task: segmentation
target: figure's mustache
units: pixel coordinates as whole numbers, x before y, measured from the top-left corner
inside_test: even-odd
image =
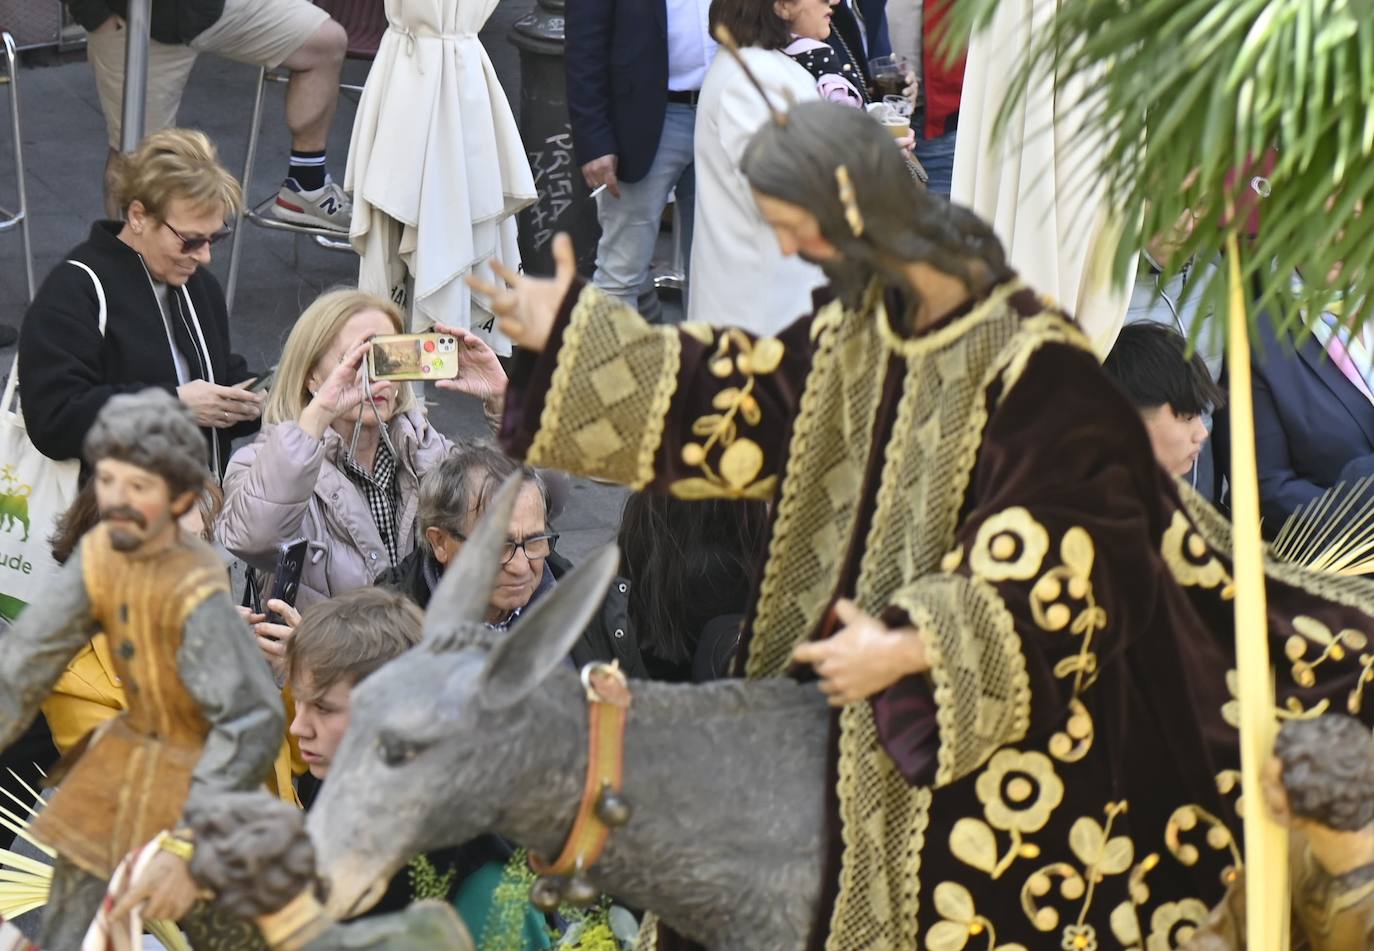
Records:
[[[101,520],[106,521],[117,519],[129,522],[140,528],[147,528],[146,520],[141,513],[131,507],[123,506],[117,506],[101,512]]]

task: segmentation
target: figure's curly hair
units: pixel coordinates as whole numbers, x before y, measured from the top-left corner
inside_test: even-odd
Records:
[[[784,124],[769,120],[755,133],[744,154],[740,168],[755,191],[806,209],[817,217],[822,237],[840,252],[842,261],[821,264],[839,295],[853,305],[875,273],[900,286],[909,301],[919,304],[919,296],[900,269],[905,264],[922,261],[965,282],[975,294],[1012,276],[1001,244],[989,225],[971,211],[930,192],[914,181],[889,132],[862,110],[827,101],[811,101],[791,107]],[[863,224],[862,235],[855,235],[839,193],[836,172],[841,165],[847,169]]]
[[[99,412],[85,439],[84,448],[87,462],[93,466],[101,459],[108,458],[131,464],[154,473],[165,479],[174,498],[187,491],[200,494],[210,477],[208,466],[208,445],[189,409],[163,389],[148,389],[137,393],[117,395],[108,400]]]
[[[196,843],[189,870],[197,883],[215,893],[215,905],[231,915],[248,920],[276,912],[316,882],[315,854],[304,826],[304,815],[300,810],[262,791],[218,794],[188,808],[187,819]]]
[[[1290,720],[1283,725],[1275,741],[1274,754],[1282,763],[1282,780],[1293,815],[1339,831],[1357,831],[1374,822],[1374,745],[1369,728],[1354,718],[1339,714],[1328,714],[1308,720]]]

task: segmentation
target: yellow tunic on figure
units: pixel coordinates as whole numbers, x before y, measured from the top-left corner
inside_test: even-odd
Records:
[[[117,674],[107,635],[97,634],[70,662],[49,697],[43,702],[42,710],[59,753],[66,756],[92,732],[127,708],[127,698]],[[276,759],[267,785],[268,791],[296,807],[301,805],[292,777],[304,773],[306,768],[292,737],[288,734]],[[295,706],[287,688],[282,694],[286,723],[291,723]]]
[[[1012,280],[915,335],[906,330],[902,295],[876,284],[856,309],[832,302],[773,338],[697,324],[655,328],[593,288],[575,287],[562,306],[545,353],[516,357],[502,435],[511,452],[530,462],[665,491],[683,499],[750,498],[774,501],[767,559],[743,634],[743,671],[750,676],[812,675],[791,668],[794,645],[830,633],[826,615],[839,595],[895,626],[915,626],[932,667],[837,713],[831,863],[812,947],[832,951],[1173,949],[1204,918],[1238,859],[1234,772],[1238,758],[1225,673],[1234,666],[1228,526],[1207,504],[1174,483],[1157,465],[1138,415],[1103,373],[1078,327]],[[1374,585],[1270,564],[1270,621],[1280,698],[1293,712],[1336,701],[1368,721],[1362,678],[1374,665]]]
[[[82,569],[94,619],[109,640],[114,672],[126,694],[128,709],[99,728],[32,827],[34,836],[89,873],[107,878],[124,855],[178,822],[211,724],[180,680],[177,657],[187,617],[214,593],[228,593],[228,579],[223,563],[211,548],[195,538],[150,556],[117,552],[110,543],[107,524],[92,529],[81,542]]]

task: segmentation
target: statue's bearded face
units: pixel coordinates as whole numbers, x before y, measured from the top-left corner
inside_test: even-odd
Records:
[[[168,484],[162,476],[133,464],[109,458],[97,461],[94,478],[97,503],[101,519],[108,523],[112,545],[119,551],[134,551],[151,539],[163,539],[175,529],[176,515],[173,511],[174,504]]]

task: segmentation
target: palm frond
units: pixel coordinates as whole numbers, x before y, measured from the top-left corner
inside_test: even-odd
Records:
[[[1374,573],[1374,475],[1350,483],[1338,485],[1294,512],[1280,529],[1271,549],[1276,558],[1317,571],[1342,575],[1364,575]]]
[[[1245,237],[1252,214],[1259,213],[1259,234],[1243,257],[1243,279],[1259,299],[1250,319],[1267,310],[1292,329],[1306,324],[1312,304],[1342,291],[1356,299],[1374,300],[1374,212],[1374,173],[1374,16],[1351,0],[1060,0],[1046,30],[1035,38],[1016,71],[997,123],[1002,135],[1009,134],[1008,118],[1030,90],[1048,81],[1061,96],[1078,87],[1092,91],[1075,105],[1085,111],[1081,135],[1100,143],[1094,176],[1123,224],[1115,262],[1120,276],[1151,236],[1166,233],[1186,209],[1198,214],[1198,226],[1165,268],[1172,275],[1190,256],[1209,261],[1223,252],[1228,234]],[[1002,0],[953,0],[943,46],[949,53],[991,22]],[[1225,272],[1220,268],[1202,292],[1215,313],[1225,313]],[[1304,287],[1296,290],[1287,280],[1296,268],[1304,275]],[[1254,179],[1269,196],[1262,199],[1251,187]]]
[[[50,863],[6,849],[0,849],[0,919],[13,919],[47,904],[51,888],[53,867]],[[144,922],[145,930],[159,940],[167,951],[193,951],[176,923],[157,920]],[[29,833],[29,819],[0,805],[0,825],[35,846],[48,858],[56,856],[54,851],[31,837]],[[33,799],[27,802],[1,786],[0,791],[31,817],[36,817],[44,804],[41,794],[11,770],[10,774]]]

